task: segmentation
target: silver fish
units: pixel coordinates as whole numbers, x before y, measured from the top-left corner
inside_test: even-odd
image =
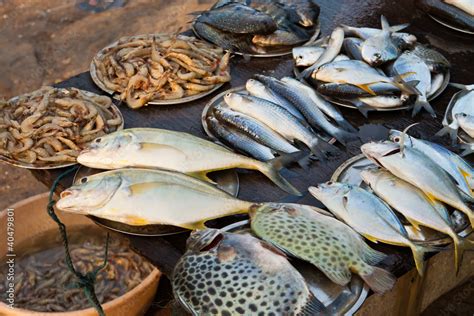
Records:
[[[435,50],[429,48],[424,45],[417,43],[412,51],[412,52],[423,60],[428,66],[430,71],[436,73],[442,73],[447,71],[450,67],[450,63],[442,54]]]
[[[269,315],[298,315],[307,316],[320,314],[325,310],[324,305],[312,295],[304,279],[298,271],[291,265],[283,254],[272,246],[248,234],[237,234],[224,232],[216,229],[207,229],[192,233],[187,242],[187,250],[177,263],[174,270],[172,279],[173,293],[183,307],[193,315],[256,315],[260,314]]]
[[[423,275],[424,267],[423,256],[429,249],[415,244],[409,240],[407,232],[399,219],[386,203],[373,194],[357,186],[341,183],[328,182],[309,188],[309,192],[326,206],[336,216],[368,239],[375,242],[379,241],[384,243],[408,247],[412,250],[416,266],[420,275]]]
[[[458,121],[459,125],[463,131],[467,133],[470,137],[474,137],[474,116],[464,113],[457,113],[454,118]]]
[[[456,208],[468,216],[472,226],[474,226],[474,213],[464,201],[453,178],[423,153],[415,149],[408,147],[404,147],[402,152],[399,144],[391,142],[366,143],[360,148],[365,156],[376,163],[377,165],[382,166],[398,177],[408,182],[422,190],[430,199],[443,202]]]
[[[273,149],[279,152],[287,153],[291,153],[299,151],[299,149],[290,144],[287,140],[268,126],[249,116],[223,107],[214,108],[214,114],[217,119],[239,130],[260,143]]]
[[[393,71],[392,75],[407,74],[403,77],[405,81],[418,81],[416,88],[419,92],[419,94],[413,108],[412,116],[414,116],[423,108],[430,113],[432,117],[436,117],[436,114],[426,98],[431,87],[431,73],[425,62],[419,57],[411,52],[407,51],[398,57],[393,65],[392,70]]]
[[[251,138],[235,129],[233,130],[228,129],[221,124],[216,118],[212,117],[208,117],[207,122],[210,128],[216,136],[239,151],[249,155],[257,159],[262,161],[266,161],[274,159],[275,157],[271,149],[257,142]]]
[[[296,47],[292,49],[293,58],[295,61],[296,66],[301,67],[308,67],[312,65],[318,60],[325,50],[325,48],[324,47],[316,46],[299,46],[301,47]]]
[[[383,82],[373,83],[375,84],[370,84],[370,92],[368,92],[366,87],[360,88],[354,85],[345,83],[322,83],[318,84],[317,91],[322,94],[327,96],[344,99],[348,99],[362,97],[368,97],[382,95],[388,95],[396,93],[400,94],[400,89],[392,84]]]
[[[394,41],[397,42],[398,46],[405,49],[411,47],[416,43],[417,39],[414,35],[408,33],[398,32],[409,26],[409,24],[402,24],[400,25],[390,26],[389,30]],[[341,25],[344,31],[346,36],[356,36],[364,40],[368,39],[368,38],[380,35],[383,30],[375,28],[361,27],[353,27],[345,25]]]
[[[350,59],[347,55],[343,54],[340,54],[336,56],[333,61],[339,61],[346,60],[350,60]]]
[[[360,97],[360,98],[348,100],[350,102],[366,117],[368,116],[368,112],[379,109],[385,109],[397,107],[402,106],[404,102],[399,95],[382,95],[380,96]]]
[[[253,96],[272,102],[281,106],[287,110],[296,117],[304,122],[304,117],[288,100],[272,91],[272,90],[263,83],[257,80],[253,79],[249,79],[246,83],[246,90]]]
[[[394,60],[401,54],[401,50],[392,39],[390,27],[386,18],[382,15],[381,17],[382,31],[375,36],[370,37],[365,40],[361,47],[361,52],[363,60],[372,66],[377,66],[385,63],[389,61]]]
[[[351,58],[357,60],[363,60],[361,49],[362,49],[362,45],[364,41],[362,39],[351,37],[347,38],[345,38],[343,44],[344,50]]]
[[[436,73],[432,73],[432,76],[431,85],[427,95],[427,98],[430,99],[437,93],[438,93],[441,88],[443,85],[445,78],[444,74],[440,73],[434,74]]]
[[[243,113],[261,121],[263,123],[269,126],[290,141],[299,140],[308,146],[312,152],[322,158],[324,158],[324,150],[333,148],[321,138],[302,125],[297,118],[293,116],[285,109],[271,102],[251,96],[233,93],[228,93],[224,98],[229,107],[234,110]]]

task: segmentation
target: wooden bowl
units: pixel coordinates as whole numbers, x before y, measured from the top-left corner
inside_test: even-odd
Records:
[[[51,219],[47,213],[46,208],[48,201],[48,192],[28,198],[13,205],[0,213],[0,236],[7,236],[7,225],[8,221],[7,210],[13,209],[14,219],[14,245],[21,245],[27,247],[29,243],[33,244],[36,236],[51,230],[58,229],[56,223]],[[117,316],[128,316],[143,315],[148,309],[156,293],[161,273],[158,269],[154,269],[142,282],[130,291],[119,297],[102,305],[106,315]],[[33,315],[34,316],[43,315],[47,316],[51,315],[60,316],[94,316],[98,315],[94,308],[90,308],[78,311],[64,312],[39,312],[16,308],[11,308],[3,302],[0,302],[0,315],[21,316]],[[61,220],[68,228],[90,226],[95,228],[95,224],[85,216],[60,212],[57,213]],[[5,258],[7,251],[7,243],[3,237],[0,243],[0,258]]]

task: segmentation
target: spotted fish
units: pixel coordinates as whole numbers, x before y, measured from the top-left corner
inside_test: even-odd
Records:
[[[310,206],[292,204],[267,204],[250,209],[252,231],[258,236],[290,254],[313,264],[335,283],[345,286],[352,278],[351,272],[358,273],[375,292],[382,293],[391,289],[395,281],[394,277],[387,271],[373,266],[384,259],[386,255],[370,248],[363,240],[359,234],[343,223],[330,216],[320,212],[326,212]]]
[[[187,242],[187,251],[178,262],[173,273],[172,283],[175,296],[182,305],[193,315],[220,315],[224,316],[239,315],[316,315],[323,313],[324,307],[311,293],[304,279],[298,271],[292,266],[281,252],[270,245],[248,234],[237,234],[225,232],[215,229],[207,229],[192,233]]]

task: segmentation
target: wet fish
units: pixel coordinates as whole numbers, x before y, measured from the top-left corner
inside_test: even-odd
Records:
[[[392,39],[389,23],[383,15],[381,17],[382,31],[376,35],[368,38],[364,41],[361,47],[361,52],[363,60],[372,66],[377,66],[385,63],[389,61],[394,60],[401,54],[401,50]]]
[[[391,36],[394,42],[402,49],[407,49],[413,46],[417,42],[417,38],[413,35],[408,33],[398,32],[409,26],[409,24],[402,24],[400,25],[390,26],[389,31],[391,32]],[[344,31],[346,36],[356,36],[363,40],[367,40],[369,38],[380,35],[384,31],[376,28],[360,27],[353,27],[345,25],[341,25]]]
[[[457,113],[454,118],[458,121],[459,125],[463,131],[467,133],[470,137],[474,137],[474,116],[464,113]]]
[[[345,38],[343,44],[344,50],[352,59],[359,60],[363,60],[361,49],[362,49],[362,45],[364,41],[362,39],[351,37],[347,37],[349,38]]]
[[[239,130],[260,143],[282,153],[291,153],[299,151],[299,149],[290,144],[287,140],[268,126],[253,118],[247,115],[227,109],[223,107],[219,107],[214,110],[214,114],[217,119]]]
[[[412,51],[415,55],[421,58],[426,64],[431,72],[438,73],[442,73],[448,71],[451,66],[449,61],[439,52],[433,49],[428,48],[424,45],[418,43],[418,44],[414,45],[414,49]]]
[[[330,280],[339,285],[345,285],[351,281],[351,272],[358,274],[375,292],[382,293],[391,289],[396,279],[389,272],[373,266],[384,259],[386,255],[370,248],[357,233],[348,226],[332,217],[319,212],[326,212],[313,207],[302,205],[280,204],[270,205],[266,204],[255,208],[250,213],[252,230],[256,235],[286,252],[294,256],[311,263],[324,273]]]
[[[274,103],[281,106],[287,110],[293,115],[302,121],[306,120],[299,110],[294,107],[292,103],[282,96],[279,95],[273,91],[263,83],[257,80],[253,79],[249,79],[246,83],[246,89],[251,95]]]
[[[444,83],[445,78],[444,74],[440,73],[432,73],[431,80],[431,85],[427,95],[427,98],[430,99],[439,92],[442,87]]]
[[[284,30],[277,30],[271,34],[265,35],[254,35],[252,39],[252,43],[259,46],[268,47],[276,46],[295,45],[301,44],[307,41],[309,39],[306,37],[300,37],[295,33],[290,31]]]
[[[344,37],[344,30],[340,27],[336,27],[331,34],[329,41],[326,48],[324,52],[316,62],[310,67],[301,72],[301,78],[309,78],[321,66],[332,61],[340,52],[343,43]]]
[[[403,106],[404,102],[399,95],[382,95],[381,96],[359,97],[361,98],[347,100],[350,102],[366,117],[368,116],[368,112],[379,109],[386,109]]]
[[[298,271],[292,266],[281,252],[270,245],[248,234],[237,234],[225,232],[215,229],[208,229],[192,233],[187,242],[187,250],[177,263],[172,276],[173,293],[180,303],[193,315],[256,315],[260,314],[269,315],[298,315],[307,316],[320,314],[325,310],[324,305],[312,295],[304,279]]]
[[[361,149],[365,156],[380,166],[384,167],[396,176],[408,182],[422,190],[431,200],[437,200],[443,202],[456,208],[468,216],[472,226],[474,226],[474,213],[464,201],[452,177],[423,153],[415,149],[405,146],[402,153],[399,144],[390,142],[378,143],[368,143],[363,145]]]
[[[256,75],[257,79],[263,82],[276,93],[284,97],[293,104],[293,106],[301,112],[311,126],[319,129],[334,137],[343,144],[351,141],[357,139],[357,136],[338,127],[329,122],[319,108],[308,95],[308,93],[302,93],[294,88],[296,84],[293,80],[292,86],[275,78],[261,75]]]
[[[453,240],[455,248],[455,263],[456,271],[459,270],[465,248],[474,249],[474,244],[466,239],[461,239],[453,229],[451,221],[446,221],[447,210],[443,204],[437,201],[432,201],[418,188],[396,177],[389,172],[381,169],[368,169],[361,172],[362,179],[371,187],[374,192],[394,209],[401,213],[415,228],[419,229],[419,226],[425,226],[450,236]]]
[[[439,0],[416,0],[416,5],[425,12],[451,24],[459,28],[474,32],[474,21],[473,16],[461,9],[457,7]]]
[[[451,110],[448,117],[448,113],[446,113],[443,119],[442,123],[444,127],[435,135],[438,136],[442,136],[447,134],[451,137],[452,145],[456,143],[459,124],[455,116],[459,113],[464,113],[470,115],[474,115],[474,107],[471,105],[474,104],[474,85],[466,85],[449,83],[451,84],[449,85],[462,89],[453,96],[448,106]]]
[[[474,17],[474,3],[471,1],[473,0],[442,0],[446,3],[456,7],[462,10],[470,15]]]
[[[242,4],[236,3],[229,3],[219,7],[202,13],[196,20],[195,22],[204,23],[224,32],[238,34],[271,34],[277,30],[277,25],[269,15]]]
[[[411,147],[421,152],[431,159],[435,163],[449,174],[455,181],[459,189],[463,194],[464,197],[472,199],[472,190],[474,187],[474,170],[470,165],[470,164],[460,157],[443,146],[435,143],[413,137],[404,133],[405,137],[403,142],[405,147]],[[389,136],[392,141],[396,143],[401,144],[403,132],[395,130],[390,130]]]
[[[229,107],[234,110],[245,114],[255,118],[273,129],[290,141],[299,140],[308,146],[312,152],[321,158],[325,157],[324,150],[332,150],[332,146],[327,143],[320,137],[313,133],[300,123],[300,121],[285,109],[271,102],[251,96],[233,93],[228,93],[224,98]]]
[[[251,138],[235,129],[228,129],[221,124],[216,118],[212,117],[208,117],[207,122],[210,128],[216,136],[223,140],[223,141],[239,151],[249,155],[259,160],[263,161],[267,161],[275,158],[275,157],[271,149],[257,142]]]
[[[424,253],[431,250],[415,244],[408,239],[408,235],[403,225],[395,214],[386,203],[373,194],[359,187],[343,183],[328,182],[317,186],[309,188],[309,192],[326,206],[337,217],[368,239],[374,242],[378,241],[389,244],[408,247],[412,250],[416,266],[419,274],[423,276],[424,270],[424,264],[423,259]]]
[[[362,97],[373,97],[375,92],[376,95],[388,95],[394,93],[400,93],[400,89],[392,84],[388,83],[380,82],[379,83],[371,84],[370,87],[371,93],[363,89],[351,84],[337,83],[322,83],[318,84],[317,91],[321,94],[328,96],[335,97],[343,99],[348,99]]]
[[[342,128],[350,132],[358,132],[342,115],[334,106],[320,95],[311,87],[295,79],[289,77],[285,77],[280,80],[286,84],[298,91],[307,95],[318,108],[327,116],[332,119]]]
[[[349,60],[352,59],[347,56],[348,55],[343,54],[340,54],[336,56],[333,61],[340,61],[345,60]]]
[[[152,128],[133,128],[111,133],[93,141],[88,148],[82,151],[77,159],[79,163],[92,168],[109,169],[128,167],[137,167],[158,168],[185,173],[210,182],[207,176],[209,172],[234,168],[242,168],[260,171],[285,191],[296,195],[300,194],[292,185],[279,174],[278,169],[282,167],[278,162],[262,162],[234,153],[227,149],[214,143],[186,133]]]
[[[341,61],[329,63],[322,66],[313,74],[313,78],[319,81],[342,84],[351,84],[363,90],[372,95],[378,94],[372,89],[373,85],[381,83],[392,85],[402,91],[411,94],[416,93],[411,86],[411,82],[406,82],[402,79],[411,73],[402,73],[393,77],[389,77],[382,75],[375,69],[361,61],[355,60],[347,60],[345,61]]]
[[[190,229],[203,228],[205,221],[216,218],[236,214],[246,213],[252,203],[239,200],[203,181],[178,173],[160,170],[138,169],[122,169],[118,170],[107,171],[81,179],[80,183],[65,190],[60,194],[60,198],[56,205],[59,210],[69,212],[87,215],[91,215],[131,225],[138,226],[153,224],[170,225]]]
[[[404,80],[409,81],[418,81],[416,88],[419,92],[413,108],[412,116],[414,116],[423,108],[435,118],[436,114],[427,99],[427,95],[431,87],[431,73],[426,63],[417,55],[409,51],[407,51],[399,56],[393,65],[392,70],[393,71],[392,75],[408,73],[408,75],[404,77]]]
[[[308,67],[314,64],[318,60],[325,50],[325,47],[315,46],[299,46],[301,47],[296,47],[292,49],[292,54],[295,61],[296,66],[301,67]]]

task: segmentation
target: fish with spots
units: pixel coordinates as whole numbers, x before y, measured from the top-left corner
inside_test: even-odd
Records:
[[[345,285],[350,282],[353,273],[358,274],[369,286],[375,292],[382,293],[392,289],[395,279],[389,272],[373,266],[384,259],[386,255],[371,248],[364,242],[360,235],[345,224],[332,217],[326,211],[310,206],[294,204],[264,204],[264,205],[252,207],[250,211],[252,231],[261,238],[289,254],[311,263],[324,273],[330,280],[340,285]]]
[[[208,229],[197,231],[192,233],[187,242],[187,250],[178,262],[173,272],[172,283],[174,296],[187,311],[194,315],[220,315],[224,316],[237,315],[308,315],[320,315],[325,313],[324,305],[313,296],[301,274],[291,265],[283,253],[269,244],[248,234],[240,234],[225,232],[215,229]]]

